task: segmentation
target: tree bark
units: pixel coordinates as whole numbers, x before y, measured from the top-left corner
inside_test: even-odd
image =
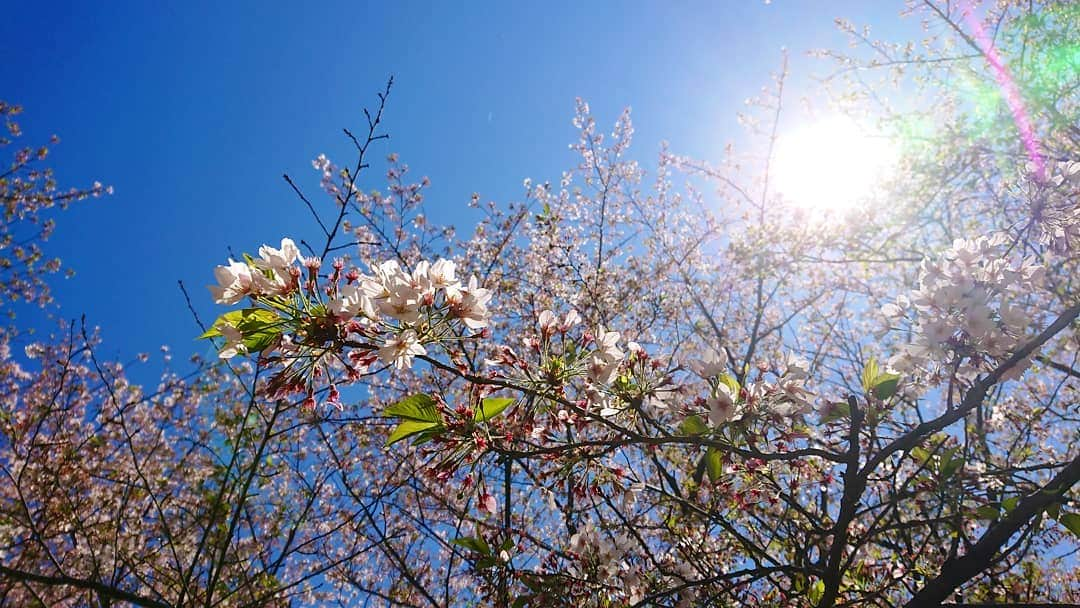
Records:
[[[960,586],[992,565],[995,557],[1002,547],[1012,536],[1053,503],[1059,500],[1074,485],[1080,480],[1080,456],[1077,456],[1042,489],[1026,497],[1010,512],[991,526],[965,555],[945,563],[938,576],[927,583],[905,606],[911,608],[939,606]]]

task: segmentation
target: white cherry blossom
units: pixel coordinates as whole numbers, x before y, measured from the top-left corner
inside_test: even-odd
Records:
[[[240,301],[251,292],[253,284],[251,269],[246,263],[236,262],[230,258],[227,266],[217,266],[214,271],[215,278],[218,282],[218,286],[209,286],[214,301],[219,304],[232,305]]]
[[[219,353],[219,358],[224,359],[229,359],[239,354],[245,354],[247,350],[243,343],[243,336],[240,330],[228,324],[222,324],[217,327],[221,334],[225,338],[226,343]]]
[[[718,377],[726,371],[727,362],[727,358],[726,354],[710,349],[707,349],[703,358],[690,361],[686,364],[691,371],[703,379],[708,379]]]
[[[416,332],[410,329],[390,338],[378,351],[378,358],[385,363],[392,364],[398,369],[411,368],[414,357],[428,354],[426,350],[420,343]]]
[[[279,250],[266,245],[260,246],[259,253],[263,267],[284,272],[300,257],[300,252],[298,248],[292,240],[288,238],[282,238]]]
[[[618,348],[617,343],[620,337],[620,332],[605,331],[604,327],[600,326],[597,331],[595,337],[595,341],[598,355],[609,362],[617,363],[622,360],[625,356],[623,352]]]
[[[461,291],[460,295],[452,306],[453,314],[460,319],[469,328],[475,330],[487,327],[489,314],[487,306],[492,296],[490,290],[480,287],[476,276],[471,276],[467,287]]]
[[[368,319],[376,319],[375,307],[371,299],[359,285],[345,285],[340,288],[338,296],[328,303],[328,310],[340,319],[349,319],[357,317]]]
[[[731,389],[727,384],[720,382],[717,385],[712,395],[705,401],[708,408],[708,416],[710,423],[714,426],[719,426],[727,422],[738,419],[733,395]]]

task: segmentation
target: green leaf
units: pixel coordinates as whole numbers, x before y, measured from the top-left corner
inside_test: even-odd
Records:
[[[1005,513],[1009,513],[1016,507],[1019,502],[1020,498],[1019,496],[1015,496],[1004,499],[1002,502],[1002,506],[1005,512]]]
[[[941,476],[942,480],[946,480],[953,476],[963,465],[965,461],[963,457],[955,457],[951,454],[949,454],[947,460],[944,456],[942,457]]]
[[[715,448],[711,447],[707,450],[705,458],[707,472],[710,480],[714,482],[721,478],[723,474],[723,465],[720,451]]]
[[[441,429],[442,425],[440,423],[411,420],[405,419],[400,423],[388,437],[386,445],[388,446],[408,437],[422,433],[426,431]]]
[[[490,547],[482,537],[461,537],[453,540],[452,544],[460,546],[483,555],[490,555],[491,551]]]
[[[218,328],[223,325],[238,327],[243,317],[244,309],[227,312],[219,316],[208,330],[196,339],[207,339],[223,335]]]
[[[900,378],[900,374],[885,372],[881,370],[875,358],[871,357],[867,363],[862,373],[861,380],[864,393],[871,394],[878,399],[882,400],[886,400],[893,396],[896,392]]]
[[[474,420],[480,422],[493,419],[498,416],[510,405],[516,400],[514,398],[504,397],[490,397],[482,400],[481,406],[475,413]]]
[[[825,590],[824,580],[818,579],[810,587],[808,597],[813,605],[817,605],[822,598]]]
[[[880,371],[875,357],[871,357],[867,362],[861,376],[861,382],[864,393],[870,393],[874,386],[873,381],[878,375]]]
[[[279,324],[278,326],[265,326],[251,332],[244,331],[242,341],[247,351],[252,353],[261,351],[265,349],[275,342],[282,333],[282,328]]]
[[[241,311],[242,325],[249,324],[267,324],[280,322],[279,316],[274,312],[270,310],[262,308],[248,308]]]
[[[420,393],[408,396],[386,408],[382,414],[386,417],[395,417],[409,420],[441,424],[442,420],[435,405],[435,400],[428,395]]]
[[[872,390],[875,397],[881,400],[886,400],[893,396],[896,392],[900,376],[899,374],[887,373],[882,373],[875,378]]]
[[[850,405],[845,402],[835,402],[830,404],[826,413],[822,415],[820,420],[822,424],[832,422],[846,418],[850,418]]]
[[[724,373],[719,376],[720,382],[726,385],[731,391],[732,399],[738,400],[740,392],[740,387],[738,381],[731,375]]]
[[[242,341],[248,352],[257,352],[263,350],[269,346],[280,336],[284,329],[285,323],[275,312],[262,308],[249,308],[227,312],[218,317],[211,328],[202,334],[198,339],[207,339],[221,336],[220,326],[228,325],[239,330],[243,336]]]
[[[798,574],[794,574],[791,579],[792,583],[792,589],[797,593],[803,593],[807,591],[807,582],[806,578],[802,575]]]
[[[387,407],[382,414],[386,417],[395,417],[402,420],[387,439],[387,446],[401,440],[416,435],[416,445],[426,442],[444,428],[442,419],[435,405],[435,400],[427,394],[416,394],[407,397]]]
[[[912,448],[911,452],[911,456],[921,465],[926,464],[931,457],[931,452],[925,448],[919,446]]]
[[[222,335],[221,334],[216,325],[210,327],[207,331],[200,335],[196,338],[197,340],[208,339],[215,337]]]
[[[1061,514],[1058,521],[1064,525],[1072,534],[1080,538],[1080,514],[1074,513],[1066,513]]]
[[[413,441],[413,446],[418,446],[430,441],[439,435],[445,428],[441,425],[437,425],[429,430],[423,431],[417,435]]]
[[[696,415],[691,415],[683,420],[679,427],[681,432],[686,435],[700,435],[708,431],[707,427],[700,417]]]
[[[985,520],[996,520],[1000,514],[999,510],[995,507],[988,505],[979,506],[975,511],[975,515],[978,519]]]

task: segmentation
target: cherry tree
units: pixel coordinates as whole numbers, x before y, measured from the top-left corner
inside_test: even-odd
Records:
[[[228,366],[193,358],[190,372],[171,370],[169,349],[162,349],[166,370],[157,386],[143,388],[128,381],[123,362],[100,360],[95,352],[101,337],[83,321],[64,321],[52,311],[58,326],[48,336],[25,331],[15,322],[0,333],[0,382],[4,388],[0,422],[0,605],[23,606],[195,605],[246,606],[286,605],[290,597],[310,591],[307,583],[341,562],[291,559],[317,552],[340,551],[342,561],[362,554],[364,541],[341,536],[358,516],[351,512],[342,519],[327,495],[329,472],[309,476],[303,450],[304,433],[287,433],[272,421],[286,404],[264,404],[253,388],[262,368],[248,363]],[[0,177],[0,195],[5,213],[0,235],[0,307],[12,320],[21,301],[48,307],[52,303],[47,276],[60,269],[60,260],[46,258],[43,244],[55,226],[48,210],[111,192],[103,185],[60,191],[44,162],[48,148],[16,148],[12,163]],[[21,133],[15,119],[21,108],[0,103],[9,135],[0,144],[10,146]]]
[[[1038,61],[1076,30],[1074,9],[997,7],[982,18],[926,3],[931,36],[922,46],[879,43],[847,24],[840,25],[872,51],[870,60],[843,57],[834,78],[846,93],[842,103],[906,128],[929,116],[942,116],[868,206],[826,226],[817,225],[769,189],[768,168],[784,79],[759,102],[766,115],[759,127],[771,150],[759,171],[746,172],[739,157],[715,167],[663,151],[651,177],[627,155],[633,127],[625,113],[605,138],[582,102],[576,115],[578,164],[554,184],[525,182],[525,202],[507,207],[474,203],[488,214],[470,239],[434,247],[447,231],[427,224],[421,206],[423,185],[403,182],[406,169],[391,159],[389,192],[369,194],[356,185],[360,173],[317,159],[323,188],[339,207],[335,222],[356,237],[357,250],[318,274],[329,248],[305,257],[291,240],[218,270],[215,298],[226,305],[247,298],[251,307],[223,315],[207,335],[224,337],[223,357],[256,350],[279,369],[267,388],[296,396],[303,410],[341,405],[340,384],[365,385],[360,420],[329,415],[367,438],[388,418],[387,453],[363,455],[364,473],[340,478],[349,491],[392,466],[394,495],[378,509],[383,529],[403,536],[381,540],[377,567],[349,564],[344,586],[405,603],[446,603],[471,598],[501,605],[694,603],[939,603],[958,590],[980,599],[1075,598],[1076,579],[1067,566],[1077,522],[1069,492],[1077,480],[1074,321],[1080,311],[1071,290],[1078,178],[1071,72],[1047,74]],[[925,114],[885,106],[865,75],[877,73],[935,96],[936,106]],[[958,73],[1004,98],[972,117],[967,101],[946,87]],[[718,186],[718,203],[695,186],[700,181]],[[700,180],[680,190],[675,175]],[[1026,102],[1013,91],[1038,88]],[[1010,74],[1002,57],[1019,57]],[[387,566],[404,576],[387,580]]]
[[[97,361],[94,334],[78,325],[26,351],[40,371],[9,359],[1,463],[10,482],[4,489],[0,580],[11,603],[186,605],[811,606],[1080,601],[1076,564],[1080,517],[1075,487],[1080,478],[1076,277],[1080,171],[1075,53],[1063,42],[1080,37],[1080,13],[1060,3],[962,7],[926,2],[909,6],[928,33],[920,43],[886,43],[842,21],[857,50],[821,54],[837,63],[825,85],[844,112],[873,117],[908,144],[896,168],[857,208],[820,218],[775,190],[770,170],[785,100],[783,71],[745,117],[765,151],[707,163],[662,150],[649,170],[632,159],[629,112],[602,134],[585,102],[576,104],[574,165],[554,181],[525,181],[520,203],[470,202],[485,218],[464,237],[427,219],[424,190],[395,155],[387,156],[384,189],[371,189],[389,84],[359,135],[346,131],[357,157],[345,167],[322,155],[313,161],[322,195],[310,195],[290,176],[286,183],[311,211],[318,238],[284,237],[216,267],[210,296],[224,311],[200,330],[220,354],[188,376],[167,374],[155,391],[127,384],[121,364]],[[890,90],[925,105],[890,106]]]

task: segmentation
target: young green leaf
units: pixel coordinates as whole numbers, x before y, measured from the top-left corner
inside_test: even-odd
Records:
[[[874,379],[872,390],[874,396],[881,400],[886,400],[892,397],[896,392],[900,378],[900,374],[888,373],[881,373]]]
[[[1064,525],[1072,534],[1079,538],[1080,538],[1080,514],[1074,513],[1066,513],[1061,514],[1058,521]]]
[[[827,410],[821,415],[820,423],[825,424],[846,418],[850,418],[851,412],[849,403],[844,402],[835,402],[829,404]]]
[[[428,395],[420,393],[408,396],[386,408],[382,414],[386,417],[395,417],[409,420],[441,424],[442,420],[435,406],[435,400]]]
[[[247,352],[259,352],[267,348],[278,339],[282,332],[282,327],[279,325],[264,325],[255,330],[248,332],[242,330],[243,334],[242,342],[247,350]]]
[[[811,603],[816,606],[823,597],[825,589],[824,581],[818,578],[810,587],[808,597]]]
[[[490,397],[482,400],[481,405],[475,413],[474,418],[476,422],[481,422],[493,419],[498,416],[510,405],[516,400],[514,398],[506,397]]]
[[[965,461],[963,457],[959,456],[955,456],[951,449],[947,454],[942,456],[941,462],[942,462],[940,471],[942,480],[946,480],[950,478],[961,469]]]
[[[700,417],[696,415],[691,415],[682,421],[679,428],[682,433],[686,435],[700,435],[708,431],[707,427]]]
[[[861,376],[861,382],[864,393],[869,393],[873,388],[874,379],[879,375],[879,367],[875,357],[871,357],[867,362]]]
[[[706,466],[708,475],[711,481],[715,482],[723,476],[723,465],[720,451],[715,448],[711,447],[707,450],[706,457]]]
[[[925,448],[917,446],[911,449],[910,454],[915,461],[921,465],[926,464],[930,459],[932,455],[930,451]]]
[[[876,399],[886,400],[892,397],[896,392],[900,378],[899,374],[882,371],[875,358],[871,357],[864,368],[861,378],[864,393],[873,395]]]
[[[196,339],[207,339],[220,336],[222,335],[220,331],[219,327],[223,325],[238,327],[243,317],[244,310],[235,310],[224,313],[217,318],[209,329]]]
[[[1046,507],[1046,512],[1047,516],[1055,520],[1059,520],[1061,513],[1061,502],[1055,502]]]
[[[389,446],[403,439],[431,430],[441,428],[440,423],[418,421],[414,420],[403,420],[388,437],[386,445]]]
[[[740,387],[738,381],[731,375],[724,373],[719,376],[719,380],[729,388],[732,396],[737,399],[740,392]]]
[[[1005,512],[1008,513],[1012,511],[1016,507],[1019,502],[1020,498],[1019,496],[1015,496],[1004,499],[1002,502],[1002,506]]]
[[[202,334],[198,339],[207,339],[221,336],[220,327],[224,325],[234,327],[240,331],[243,336],[243,343],[249,352],[256,352],[268,347],[282,332],[285,326],[282,320],[275,312],[261,308],[248,308],[226,312],[217,318],[211,328]]]
[[[453,540],[452,544],[466,548],[482,555],[490,555],[491,551],[490,547],[482,537],[461,537]]]

